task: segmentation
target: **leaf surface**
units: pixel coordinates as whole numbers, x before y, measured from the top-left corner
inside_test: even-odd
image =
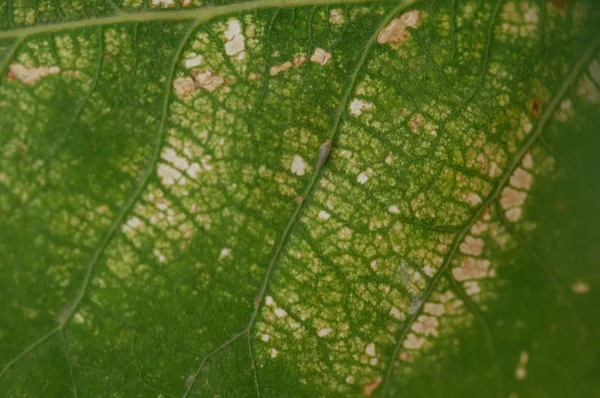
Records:
[[[598,388],[599,357],[600,209],[600,109],[600,7],[593,1],[395,1],[263,0],[242,2],[182,0],[4,1],[0,5],[0,268],[0,391],[11,397],[49,396],[330,397],[340,396],[423,397],[592,397]]]

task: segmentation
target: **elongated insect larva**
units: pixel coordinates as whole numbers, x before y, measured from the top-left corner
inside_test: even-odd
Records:
[[[320,149],[319,156],[317,161],[316,168],[317,170],[321,170],[329,157],[332,150],[332,141],[330,140],[326,140],[322,145]]]

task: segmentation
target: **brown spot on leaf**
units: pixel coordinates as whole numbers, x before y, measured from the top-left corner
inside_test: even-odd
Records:
[[[423,116],[420,114],[418,114],[412,118],[409,123],[409,125],[412,131],[416,133],[425,120]]]
[[[382,381],[382,377],[381,376],[377,376],[370,382],[366,384],[363,388],[363,395],[369,397],[370,397],[376,388],[380,385]]]
[[[540,100],[536,98],[534,98],[531,102],[530,109],[531,115],[535,118],[539,117],[541,113],[542,108]]]
[[[558,10],[563,11],[565,10],[567,5],[567,1],[565,0],[552,0],[552,3]]]

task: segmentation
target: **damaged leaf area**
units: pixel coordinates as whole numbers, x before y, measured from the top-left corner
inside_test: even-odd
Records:
[[[599,389],[600,319],[596,306],[600,299],[600,3],[591,0],[395,1],[345,0],[252,1],[140,0],[53,1],[0,3],[0,395],[11,397],[510,397],[594,397]]]

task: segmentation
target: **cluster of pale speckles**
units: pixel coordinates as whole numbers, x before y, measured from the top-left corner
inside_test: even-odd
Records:
[[[42,80],[48,77],[61,74],[68,77],[74,77],[78,78],[82,76],[81,70],[89,68],[94,60],[89,58],[96,50],[90,51],[89,47],[93,44],[81,39],[77,39],[77,43],[74,43],[74,39],[66,35],[53,38],[53,44],[47,39],[40,41],[30,41],[24,44],[25,50],[20,53],[17,59],[9,65],[6,78],[10,81],[17,81],[26,85],[32,86],[37,84]],[[113,30],[108,30],[105,35],[105,40],[110,43],[110,35]],[[60,56],[58,60],[52,55],[56,53]]]
[[[194,233],[194,225],[187,214],[177,207],[164,193],[159,187],[150,187],[140,202],[133,210],[121,228],[126,237],[136,245],[141,245],[145,238],[154,235],[152,253],[158,263],[166,263],[180,250],[186,249]],[[119,267],[125,267],[132,262],[119,260],[109,263],[109,268],[120,277],[126,277],[129,275],[121,275]],[[196,222],[203,221],[206,226],[208,221],[197,214]],[[198,209],[191,208],[190,214],[198,213]],[[159,236],[155,231],[164,231]],[[173,245],[172,241],[179,242],[178,245]]]
[[[516,168],[510,177],[509,182],[509,186],[504,187],[501,193],[500,204],[504,212],[504,215],[507,220],[511,222],[516,222],[521,219],[523,211],[523,206],[527,197],[527,193],[531,187],[533,181],[533,177],[531,173],[534,165],[532,155],[528,153],[526,153],[521,162],[521,167]]]
[[[461,254],[457,258],[454,266],[451,270],[452,277],[459,282],[467,295],[472,296],[477,296],[482,290],[479,281],[496,277],[496,271],[488,257],[484,252],[486,241],[492,239],[501,244],[505,244],[506,234],[505,228],[499,223],[493,221],[490,213],[487,209],[482,215],[472,226],[469,232],[459,245],[458,249]]]
[[[458,247],[459,254],[453,264],[450,275],[458,282],[465,293],[475,302],[481,303],[483,290],[479,282],[496,277],[496,271],[484,250],[486,241],[494,241],[500,249],[506,247],[511,238],[505,227],[501,221],[494,221],[491,211],[485,210],[482,215],[471,227],[469,232]],[[472,321],[471,316],[466,316],[462,300],[458,299],[452,291],[445,288],[440,283],[440,287],[436,290],[428,301],[423,304],[421,313],[410,327],[411,331],[402,343],[403,347],[398,359],[403,362],[408,363],[412,361],[433,345],[442,332],[448,333],[458,324],[467,324]],[[485,299],[490,298],[493,294],[488,291]],[[481,308],[485,310],[486,306],[480,303]]]
[[[186,140],[183,147],[180,152],[172,147],[164,147],[161,154],[161,159],[157,165],[157,173],[163,185],[167,187],[175,184],[180,185],[186,185],[190,179],[194,181],[200,172],[209,172],[213,170],[211,163],[211,155],[204,154],[204,150],[190,141]],[[174,137],[170,141],[177,141]]]
[[[173,8],[177,7],[176,2],[177,1],[181,7],[188,7],[192,5],[201,5],[201,2],[198,0],[195,1],[191,0],[150,0],[150,6],[157,8]],[[126,0],[124,5],[131,7],[139,7],[143,5],[143,0]]]
[[[519,3],[509,2],[503,5],[500,12],[500,23],[497,30],[497,38],[501,41],[511,41],[527,39],[533,40],[537,39],[539,29],[540,13],[539,4],[533,1],[523,1]]]
[[[447,288],[435,293],[424,303],[418,298],[439,270],[454,235],[450,233],[435,233],[403,219],[409,217],[436,216],[431,197],[422,191],[410,198],[381,198],[377,206],[364,206],[378,211],[361,219],[361,201],[347,203],[348,194],[388,185],[397,169],[412,171],[402,152],[415,153],[411,144],[421,139],[423,148],[438,136],[439,122],[430,115],[448,116],[448,106],[433,100],[426,103],[427,112],[397,109],[397,120],[410,135],[409,143],[398,143],[391,151],[388,145],[368,145],[371,136],[342,122],[342,130],[360,143],[358,148],[347,145],[335,151],[339,168],[351,174],[346,181],[343,176],[324,174],[314,194],[314,202],[299,222],[321,254],[306,242],[298,243],[292,238],[281,264],[282,276],[300,284],[286,283],[274,286],[272,296],[265,296],[264,306],[254,330],[258,340],[259,364],[285,356],[297,358],[299,369],[323,371],[324,383],[339,391],[348,391],[327,373],[327,355],[333,360],[334,374],[343,374],[347,386],[359,386],[364,395],[370,396],[381,384],[384,358],[403,322],[422,308],[403,342],[399,360],[410,363],[423,349],[430,347],[446,328],[443,316],[463,315],[462,302]],[[247,15],[243,20],[233,18],[216,24],[214,31],[222,42],[217,44],[205,33],[198,34],[184,52],[180,65],[183,69],[173,83],[176,99],[170,121],[178,126],[170,131],[156,168],[157,182],[151,183],[122,226],[122,233],[139,249],[147,236],[155,243],[150,252],[158,264],[167,263],[189,244],[198,226],[207,230],[211,228],[211,215],[200,213],[198,205],[182,206],[171,199],[185,199],[196,184],[216,184],[215,174],[227,164],[221,160],[230,144],[224,134],[218,144],[212,143],[215,153],[207,154],[201,145],[181,138],[179,127],[199,142],[206,142],[211,136],[240,127],[226,109],[217,109],[199,94],[211,93],[219,100],[221,95],[232,91],[237,75],[259,80],[262,75],[249,69],[249,62],[257,60],[250,50],[261,45],[255,34],[260,31]],[[478,281],[494,277],[495,271],[484,253],[486,237],[501,237],[486,211],[459,246],[460,256],[451,273],[470,297],[481,292]],[[310,161],[320,143],[315,134],[301,129],[291,128],[283,131],[285,145],[278,176],[265,166],[241,172],[249,181],[260,176],[271,180],[300,180],[314,171]],[[459,131],[473,136],[464,152],[456,151],[450,163],[463,165],[492,179],[501,176],[507,155],[478,136],[488,132],[465,132],[469,125],[458,122],[445,126],[450,132]],[[368,99],[380,95],[381,82],[372,83],[368,77],[361,81],[346,109],[354,119],[377,131],[390,131],[390,126],[377,115],[378,108]],[[446,166],[440,173],[441,179],[453,182],[444,194],[471,209],[478,207],[489,193],[491,185]],[[520,218],[522,202],[515,204],[513,191],[526,193],[531,183],[532,157],[527,153],[502,192],[501,202],[507,219],[514,221]],[[418,11],[412,11],[393,19],[376,38],[380,45],[411,54],[412,48],[399,49],[410,39],[408,28],[417,28],[423,15]],[[310,66],[327,67],[335,55],[324,45],[309,53],[300,53],[284,62],[267,66],[265,73],[283,80],[297,68]],[[142,263],[128,269],[124,264],[136,264],[133,250],[126,250],[106,260],[108,269],[120,279],[149,268]],[[522,7],[515,10],[503,9],[502,19],[518,27],[518,34],[529,35],[538,15]],[[374,308],[383,309],[389,317],[375,333],[363,325],[354,325],[349,314],[369,312]],[[19,64],[13,73],[15,79],[27,84],[28,75],[40,75],[32,83],[61,71],[54,66],[25,67]],[[330,9],[328,18],[333,27],[345,25],[347,17],[341,9]],[[294,352],[299,345],[290,339],[315,340],[317,348],[300,347],[307,352]],[[294,185],[276,181],[287,198],[299,193]],[[589,78],[580,83],[580,95],[596,100],[590,93]],[[151,6],[164,8],[175,7],[175,0],[152,0]],[[107,42],[108,52],[118,48],[119,36],[116,32]],[[230,247],[222,246],[218,258],[223,260],[234,256]],[[507,94],[498,94],[498,104],[504,108],[511,101]],[[579,281],[572,290],[584,294],[590,287]],[[529,118],[523,117],[521,128],[527,134],[532,128]],[[339,308],[350,290],[349,313]],[[591,65],[590,76],[597,83],[598,67]],[[307,286],[315,287],[309,297],[301,296]],[[359,328],[368,338],[358,338],[352,328]],[[378,150],[379,163],[372,161],[371,150]],[[162,241],[155,231],[165,231],[166,239]],[[520,360],[518,369],[525,369],[526,361]],[[189,0],[181,0],[181,6],[191,5]],[[330,300],[324,308],[319,300]],[[333,268],[341,270],[343,279]],[[319,297],[324,290],[328,297]]]
[[[409,363],[413,361],[418,357],[426,350],[432,347],[436,340],[440,337],[440,333],[444,330],[448,330],[450,325],[457,322],[461,322],[461,317],[465,312],[463,305],[464,304],[451,290],[445,289],[433,293],[428,301],[422,305],[422,314],[418,316],[410,327],[410,332],[408,332],[402,344],[402,348],[397,359],[405,363]]]
[[[215,23],[212,28],[223,42],[222,46],[211,39],[209,34],[205,32],[197,33],[191,44],[191,51],[184,53],[182,65],[188,72],[175,78],[173,82],[173,88],[176,95],[182,98],[192,97],[199,91],[205,91],[210,93],[221,90],[228,94],[231,90],[227,85],[235,83],[237,74],[248,74],[248,79],[255,80],[259,78],[260,74],[253,72],[248,73],[248,66],[250,61],[260,64],[262,55],[258,55],[263,46],[256,36],[263,33],[263,26],[259,27],[253,22],[254,16],[246,15],[242,20],[234,18],[229,19],[226,23],[220,22]],[[249,60],[249,53],[253,54],[253,59]],[[232,65],[226,57],[233,61]]]
[[[596,57],[589,65],[586,71],[579,80],[576,87],[576,94],[580,97],[587,103],[592,104],[596,104],[600,103],[600,62]]]
[[[527,372],[526,367],[529,360],[529,356],[528,352],[524,351],[522,351],[519,356],[518,364],[515,370],[515,378],[518,380],[523,380],[526,378]]]

